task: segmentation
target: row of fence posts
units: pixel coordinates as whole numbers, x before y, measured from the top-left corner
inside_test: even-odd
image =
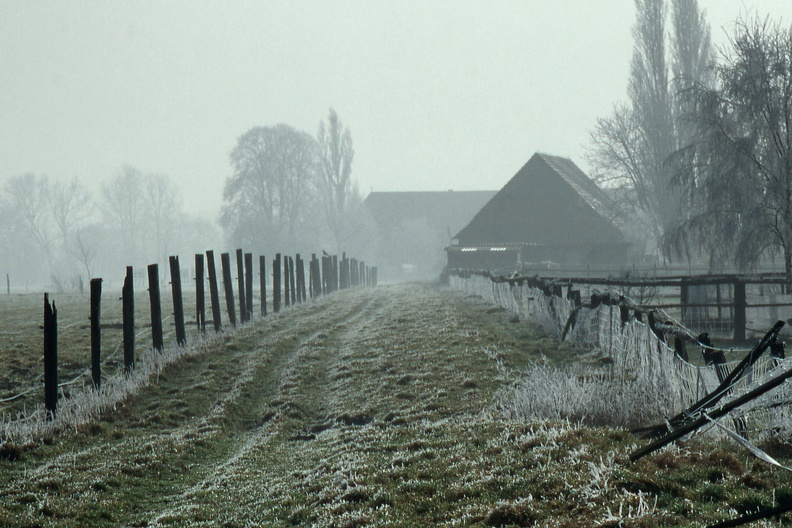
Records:
[[[281,301],[288,307],[343,289],[359,286],[375,287],[377,283],[377,268],[366,266],[364,262],[346,258],[345,252],[339,262],[337,256],[323,255],[320,261],[313,253],[309,265],[309,275],[306,285],[305,262],[298,253],[295,258],[277,253],[272,263],[272,312],[281,312]],[[49,294],[45,292],[44,335],[44,376],[45,409],[50,419],[56,415],[58,395],[57,352],[57,311],[54,301],[50,303]],[[203,334],[206,328],[205,273],[204,261],[207,265],[212,321],[215,332],[220,332],[222,328],[218,281],[213,250],[195,255],[196,285],[196,324],[198,331]],[[122,291],[123,372],[130,374],[135,365],[135,335],[133,267],[128,265]],[[90,282],[91,378],[93,387],[97,390],[101,387],[101,308],[102,278],[93,278]],[[253,316],[253,254],[237,249],[236,256],[240,318],[242,323],[249,322]],[[147,267],[149,290],[152,339],[153,350],[162,351],[164,347],[158,264],[152,264]],[[186,336],[179,256],[170,256],[169,260],[177,346],[186,346]],[[227,312],[230,325],[235,327],[237,323],[230,254],[224,252],[220,257]],[[268,316],[267,293],[266,257],[262,255],[259,259],[261,317]]]

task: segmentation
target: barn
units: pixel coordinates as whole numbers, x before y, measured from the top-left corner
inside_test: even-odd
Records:
[[[464,228],[459,231],[447,249],[447,269],[485,269],[506,272],[524,269],[566,268],[592,266],[619,266],[624,264],[630,245],[612,217],[609,200],[604,192],[568,158],[537,153],[522,167],[500,191],[492,197]]]
[[[497,192],[487,191],[378,192],[371,192],[362,203],[367,223],[373,230],[372,236],[368,237],[371,241],[363,251],[369,261],[377,263],[380,282],[395,282],[409,280],[432,280],[439,276],[445,264],[444,248],[448,246],[452,236],[468,223],[473,217]]]

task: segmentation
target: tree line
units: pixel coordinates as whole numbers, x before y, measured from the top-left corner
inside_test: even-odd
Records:
[[[355,217],[363,200],[351,175],[354,152],[351,133],[332,108],[326,120],[320,121],[315,137],[285,124],[252,128],[239,137],[229,157],[231,173],[226,179],[221,210],[216,219],[188,215],[183,209],[181,192],[168,174],[144,173],[134,166],[124,165],[102,183],[100,192],[96,196],[77,178],[70,180],[29,173],[9,177],[0,190],[0,242],[3,248],[0,264],[16,279],[15,288],[22,281],[39,287],[44,283],[60,291],[76,291],[92,277],[121,277],[126,265],[167,264],[169,254],[188,254],[214,244],[230,247],[245,247],[263,254],[272,249],[290,252],[324,247],[333,252],[354,251],[360,234]]]
[[[60,291],[76,291],[92,277],[102,275],[109,277],[120,276],[125,266],[150,262],[166,263],[169,254],[200,246],[207,238],[215,239],[217,230],[211,221],[184,213],[179,190],[168,175],[157,173],[144,174],[136,167],[124,165],[102,183],[97,197],[77,178],[69,181],[55,177],[26,173],[6,179],[0,197],[0,218],[4,227],[0,233],[4,250],[2,256],[6,272],[13,276],[16,288],[22,280],[38,289],[43,282]]]
[[[633,29],[634,45],[626,103],[616,105],[611,115],[598,120],[592,132],[588,156],[597,180],[613,190],[617,215],[628,220],[644,249],[666,259],[706,263],[712,271],[734,268],[747,272],[762,263],[782,260],[788,281],[792,285],[792,30],[769,18],[737,19],[727,44],[717,50],[711,43],[709,25],[696,0],[670,0],[650,0],[636,0],[636,21]]]

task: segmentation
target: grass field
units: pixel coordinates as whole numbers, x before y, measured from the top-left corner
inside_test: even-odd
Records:
[[[559,366],[598,359],[565,347],[527,323],[511,324],[507,313],[475,299],[422,285],[401,285],[342,292],[209,340],[180,362],[166,367],[154,382],[89,425],[0,449],[0,526],[462,526],[701,526],[792,498],[792,486],[788,472],[772,468],[734,447],[703,442],[669,449],[631,464],[626,456],[641,443],[623,429],[589,428],[574,424],[506,420],[493,409],[493,402],[516,374],[543,360]],[[28,361],[26,355],[4,348],[2,361]],[[792,525],[789,516],[771,525]],[[34,346],[29,364],[40,362]],[[789,456],[780,450],[773,452],[789,463]]]

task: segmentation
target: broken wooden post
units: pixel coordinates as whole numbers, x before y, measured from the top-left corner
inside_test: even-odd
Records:
[[[48,419],[52,419],[56,416],[58,393],[57,354],[57,311],[54,300],[50,306],[48,293],[44,293],[44,300],[45,304],[44,311],[44,392],[45,408]]]
[[[237,276],[237,280],[239,296],[239,305],[240,321],[244,324],[247,320],[246,294],[245,285],[245,278],[243,258],[243,253],[242,249],[237,249],[236,252]]]
[[[94,389],[99,390],[101,385],[101,364],[100,360],[101,354],[101,302],[102,282],[102,278],[95,278],[90,280],[90,324],[91,346],[91,364],[92,382]]]
[[[215,332],[219,332],[221,328],[221,311],[219,301],[219,290],[217,281],[217,277],[213,251],[210,250],[206,252],[208,269],[208,274],[210,286],[210,297],[213,320],[213,324]]]
[[[204,280],[205,275],[204,268],[204,258],[203,254],[195,254],[195,263],[196,275],[195,279],[196,283],[196,324],[199,332],[203,334],[205,331],[205,287]]]
[[[247,312],[246,313],[246,321],[252,320],[253,310],[253,282],[252,284],[253,276],[253,253],[247,253],[244,255],[245,265],[245,273],[246,295],[245,293],[246,300],[245,304]]]
[[[135,329],[134,318],[134,290],[133,267],[129,265],[126,269],[126,275],[122,291],[122,319],[123,337],[124,359],[124,372],[129,375],[134,368],[135,360],[135,337],[134,333]]]
[[[180,269],[179,260],[178,256],[169,256],[174,314],[177,342],[178,346],[186,346],[186,331],[185,327],[183,303]]]
[[[164,348],[163,340],[163,336],[160,295],[159,285],[158,268],[158,264],[152,264],[148,266],[148,275],[150,306],[150,313],[152,333],[152,345],[155,350],[160,351]]]
[[[235,327],[236,325],[236,317],[234,301],[234,296],[231,272],[230,259],[229,253],[221,253],[221,262],[227,310],[229,316],[230,324]]]

